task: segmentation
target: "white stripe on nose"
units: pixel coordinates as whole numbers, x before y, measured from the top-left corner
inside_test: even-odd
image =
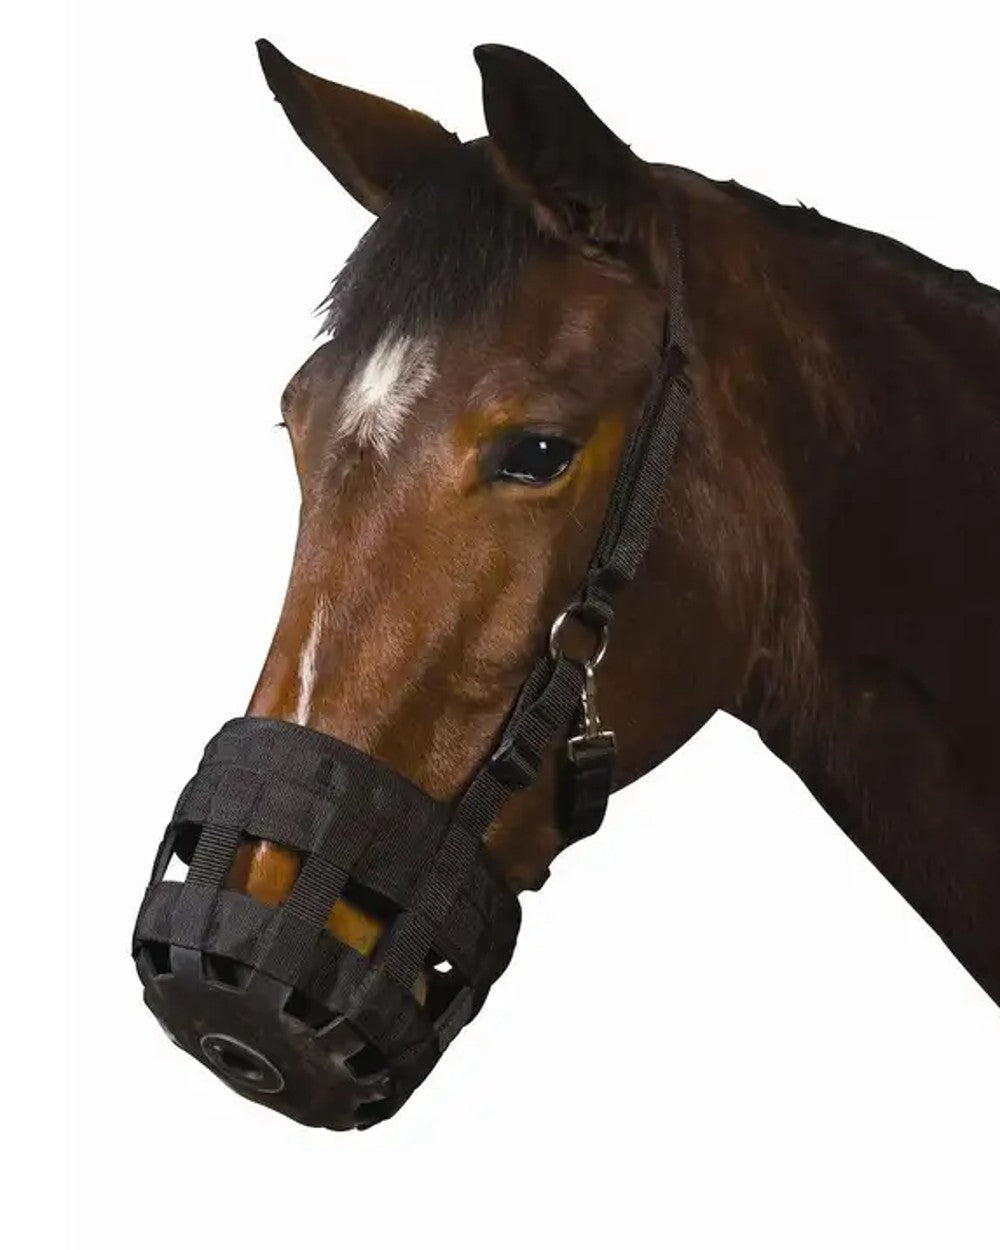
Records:
[[[323,596],[319,595],[316,600],[308,636],[299,660],[299,688],[294,720],[299,724],[306,725],[310,716],[317,671],[316,660],[326,615],[326,602]]]

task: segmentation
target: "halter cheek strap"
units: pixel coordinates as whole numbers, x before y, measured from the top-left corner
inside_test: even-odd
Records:
[[[603,727],[598,713],[596,672],[608,649],[616,593],[633,579],[648,548],[659,517],[680,431],[692,405],[692,389],[688,372],[690,338],[682,300],[682,252],[673,233],[666,314],[658,369],[639,421],[626,444],[597,543],[579,595],[557,616],[550,632],[548,656],[539,658],[509,719],[490,765],[501,768],[513,760],[512,772],[525,786],[534,780],[540,764],[540,752],[527,718],[555,724],[560,718],[564,692],[542,684],[545,672],[564,657],[561,647],[563,627],[574,618],[592,630],[598,642],[590,658],[572,662],[566,681],[572,686],[578,728],[565,739],[558,770],[557,819],[565,846],[595,832],[603,821],[614,778],[616,747],[614,731]],[[540,691],[534,699],[526,698],[534,688]]]

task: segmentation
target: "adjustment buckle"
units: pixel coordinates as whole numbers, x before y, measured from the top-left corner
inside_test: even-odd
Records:
[[[516,736],[504,737],[488,761],[488,767],[499,782],[511,790],[525,789],[533,783],[542,763],[535,754],[529,751],[517,740]]]

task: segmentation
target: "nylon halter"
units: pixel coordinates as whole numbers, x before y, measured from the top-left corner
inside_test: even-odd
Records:
[[[435,800],[379,761],[328,735],[283,721],[245,717],[229,722],[207,747],[197,773],[182,794],[160,847],[134,932],[133,951],[148,1003],[171,1037],[239,1092],[305,1122],[336,1128],[364,1127],[393,1115],[476,1011],[512,956],[521,907],[482,849],[485,835],[510,795],[536,781],[547,749],[561,741],[557,816],[564,844],[589,835],[601,824],[612,785],[616,742],[597,717],[595,673],[609,641],[616,595],[638,570],[658,519],[679,434],[693,401],[688,373],[689,335],[683,308],[680,246],[672,235],[664,334],[658,366],[640,417],[626,444],[596,547],[578,594],[553,623],[546,652],[536,659],[492,750],[454,804]],[[234,862],[246,839],[261,839],[296,852],[302,864],[288,896],[278,907],[265,906],[230,883]],[[332,907],[345,896],[374,907],[386,923],[375,949],[366,955],[339,942],[325,928]],[[594,632],[598,644],[590,660],[578,661],[561,648],[563,626],[574,617]],[[190,864],[184,882],[164,879],[174,854]],[[423,977],[424,1001],[414,992]]]

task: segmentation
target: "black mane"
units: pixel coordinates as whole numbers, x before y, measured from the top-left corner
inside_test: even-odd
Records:
[[[426,333],[458,320],[473,319],[503,306],[528,258],[546,245],[527,207],[519,203],[501,183],[487,151],[478,143],[466,144],[424,174],[420,181],[399,189],[388,206],[367,231],[344,266],[321,308],[325,315],[320,333],[333,334],[348,352],[368,352],[388,329],[411,336]]]
[[[473,320],[502,308],[530,256],[554,245],[541,233],[530,212],[501,182],[482,140],[464,144],[439,163],[425,170],[420,180],[398,189],[390,204],[359,241],[319,309],[324,315],[320,333],[335,335],[348,352],[369,352],[387,330],[414,335],[432,332],[458,320]],[[784,228],[824,243],[856,248],[864,256],[928,282],[1000,324],[1000,292],[976,280],[968,271],[954,270],[889,237],[828,218],[812,208],[784,204],[740,184],[706,179],[735,199],[764,211]]]

